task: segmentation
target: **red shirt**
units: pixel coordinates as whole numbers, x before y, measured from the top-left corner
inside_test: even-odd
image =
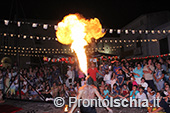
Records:
[[[91,69],[93,68],[89,68],[88,71],[88,73],[93,80],[96,81],[96,73],[98,73],[98,72],[97,68]]]

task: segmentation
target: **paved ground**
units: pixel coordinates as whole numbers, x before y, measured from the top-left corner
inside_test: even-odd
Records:
[[[36,102],[25,101],[11,100],[10,100],[6,100],[4,104],[3,102],[3,104],[13,105],[14,106],[23,108],[24,109],[16,113],[63,113],[64,109],[65,108],[56,108],[53,104],[53,103]],[[122,108],[112,108],[114,113],[128,113],[126,112],[131,113],[147,113],[147,110],[144,108],[124,108],[120,107]],[[107,111],[103,108],[95,108],[97,109],[97,113],[107,113]],[[77,108],[76,111],[79,111],[79,108]],[[1,103],[0,105],[2,105]]]

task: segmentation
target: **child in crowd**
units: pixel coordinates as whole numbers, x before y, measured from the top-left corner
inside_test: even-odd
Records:
[[[124,87],[123,86],[124,80],[125,75],[124,75],[122,70],[120,68],[119,73],[117,77],[117,83],[118,83],[120,88]]]
[[[132,91],[130,93],[130,97],[132,97],[132,99],[135,99],[137,94],[140,92],[137,90],[137,86],[135,84],[132,88]]]
[[[147,93],[147,89],[148,85],[145,81],[145,78],[142,77],[141,80],[141,84],[140,82],[139,86],[144,88],[144,93],[146,94]]]
[[[164,92],[163,92],[165,96],[166,97],[164,97],[166,102],[169,102],[170,100],[170,89],[169,85],[166,85],[164,89]]]
[[[104,93],[103,92],[105,85],[104,81],[102,81],[101,84],[100,88],[99,86],[100,92],[100,93]]]
[[[154,92],[150,86],[148,86],[147,89],[147,96],[149,101],[149,105],[152,105],[153,103],[154,98],[155,100],[155,90]]]
[[[81,86],[84,86],[85,82],[84,78],[81,78]]]
[[[76,96],[76,92],[72,85],[73,84],[70,84],[69,93],[69,94],[71,97],[75,97]]]
[[[119,90],[116,83],[115,85],[114,83],[113,88],[113,89],[110,95],[108,96],[111,97],[114,99],[115,98],[119,98]]]
[[[124,84],[121,90],[120,95],[119,97],[123,99],[130,97],[129,96],[129,90],[126,84]]]
[[[137,93],[135,97],[136,99],[140,99],[142,105],[142,101],[145,99],[147,99],[146,94],[144,92],[144,88],[143,87],[139,87],[139,93]],[[138,102],[138,104],[139,104],[139,103]]]
[[[5,101],[3,99],[3,94],[1,89],[0,92],[0,103],[4,103]]]
[[[108,99],[109,99],[109,95],[108,97],[109,93],[109,91],[107,86],[104,87],[103,95],[104,93],[103,98]]]

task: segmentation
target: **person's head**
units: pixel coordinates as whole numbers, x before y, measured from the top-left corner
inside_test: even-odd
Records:
[[[127,62],[124,64],[127,66],[129,66],[129,63]]]
[[[149,85],[147,88],[147,92],[151,92],[152,90],[152,89]]]
[[[119,65],[119,62],[117,60],[115,64],[118,68]]]
[[[46,90],[50,90],[50,86],[48,84],[46,87]]]
[[[119,74],[122,75],[123,73],[123,72],[120,68],[119,70]]]
[[[143,93],[144,89],[143,87],[140,87],[139,90],[140,93]]]
[[[80,86],[79,82],[76,84],[78,88]]]
[[[161,69],[161,63],[159,61],[156,66],[158,69]]]
[[[113,71],[112,76],[115,77],[116,75],[115,71],[114,73]]]
[[[137,86],[135,84],[132,89],[134,91],[138,90],[137,89]]]
[[[26,89],[26,86],[24,84],[23,89]]]
[[[104,85],[105,84],[104,81],[101,81],[101,85]]]
[[[164,86],[168,85],[168,82],[164,82]]]
[[[54,81],[53,86],[56,86],[56,83]]]
[[[107,74],[109,73],[109,69],[107,67],[105,70],[106,75]]]
[[[70,84],[70,88],[73,88],[72,84]]]
[[[164,62],[162,58],[160,58],[159,61],[161,63],[163,63]]]
[[[0,94],[2,94],[2,90],[0,90]]]
[[[113,85],[113,89],[116,89],[117,88],[117,84],[116,83]]]
[[[73,67],[72,65],[71,70],[74,70],[74,66]]]
[[[84,81],[84,78],[81,78],[81,81]]]
[[[6,74],[6,78],[10,77],[9,76],[7,72]]]
[[[137,68],[141,68],[141,65],[139,61],[137,64]]]
[[[132,77],[133,77],[133,73],[130,73],[129,76]]]
[[[108,89],[107,84],[104,88],[104,90],[107,90]]]
[[[127,85],[125,84],[123,84],[123,88],[126,89],[127,89]]]
[[[169,85],[166,85],[165,87],[165,91],[169,91],[170,89]]]
[[[99,68],[100,72],[102,70],[102,66],[100,64]]]
[[[155,97],[160,99],[161,97],[161,92],[159,91],[157,91],[156,95],[157,96]]]
[[[89,76],[87,76],[86,79],[86,84],[89,85],[94,85],[94,83],[93,79]]]
[[[144,83],[145,82],[145,78],[143,76],[141,79],[141,83]]]
[[[130,65],[129,70],[130,71],[134,70],[133,69]]]
[[[91,67],[94,68],[95,66],[94,62],[91,62]]]
[[[149,66],[151,63],[152,65],[152,60],[150,58],[148,61]]]

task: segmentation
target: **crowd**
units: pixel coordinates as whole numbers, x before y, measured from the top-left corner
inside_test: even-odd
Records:
[[[160,106],[162,106],[158,108],[154,108],[156,112],[162,109],[166,111],[170,112],[169,108],[170,96],[170,59],[164,59],[161,58],[157,59],[152,59],[136,61],[125,61],[127,60],[120,61],[116,60],[113,62],[102,62],[97,69],[95,63],[91,62],[88,70],[88,74],[91,78],[91,80],[98,89],[103,98],[108,99],[111,97],[115,98],[128,99],[131,97],[134,99],[148,99],[151,106],[153,103],[153,99],[157,97],[161,97]],[[87,83],[85,81],[85,76],[82,72],[77,65],[72,65],[68,66],[67,71],[64,75],[61,74],[58,66],[54,65],[50,66],[38,67],[33,68],[31,67],[27,69],[18,68],[17,66],[13,66],[10,70],[9,68],[0,70],[0,99],[3,93],[7,98],[17,98],[21,97],[22,99],[37,100],[42,100],[43,98],[47,101],[59,96],[67,98],[70,96],[76,96],[80,87]],[[151,112],[153,108],[148,108],[148,111]]]

